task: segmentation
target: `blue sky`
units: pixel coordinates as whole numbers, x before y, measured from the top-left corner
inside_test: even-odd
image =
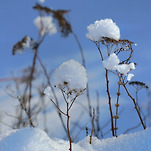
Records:
[[[151,10],[150,8],[151,4],[151,0],[129,0],[125,1],[119,0],[114,1],[110,0],[86,0],[88,1],[80,0],[46,0],[45,5],[54,9],[66,9],[71,10],[70,14],[68,15],[68,19],[72,26],[73,30],[77,35],[81,43],[86,59],[86,63],[90,80],[90,88],[93,92],[99,88],[103,89],[104,85],[104,69],[103,69],[98,51],[95,45],[89,40],[84,36],[87,32],[87,26],[97,20],[108,18],[111,18],[117,25],[120,29],[121,37],[123,39],[128,39],[137,43],[137,46],[133,48],[135,52],[133,59],[133,61],[138,63],[138,65],[133,73],[135,74],[134,80],[141,81],[151,85],[151,74],[150,70],[151,60],[151,44],[150,46],[151,38]],[[16,75],[22,68],[26,67],[32,63],[32,54],[30,50],[26,52],[21,55],[12,56],[12,49],[14,44],[20,40],[26,35],[33,37],[36,41],[38,34],[38,29],[34,26],[33,21],[39,14],[34,10],[32,8],[38,0],[16,0],[10,1],[6,0],[1,2],[0,9],[0,54],[0,78],[10,77],[13,71]],[[54,69],[67,60],[72,59],[76,60],[81,61],[80,56],[79,49],[72,35],[66,38],[61,37],[60,34],[57,34],[52,36],[47,36],[44,42],[41,46],[39,51],[39,55],[42,59],[49,70]]]
[[[144,70],[148,73],[150,61],[150,32],[151,22],[150,18],[151,10],[150,11],[151,2],[148,0],[143,1],[131,0],[124,1],[118,0],[114,1],[108,0],[104,1],[96,0],[95,1],[89,0],[85,1],[77,0],[76,1],[66,0],[61,1],[57,0],[46,0],[45,5],[52,8],[57,9],[68,9],[72,11],[69,15],[69,19],[72,25],[73,29],[77,35],[82,45],[85,55],[88,49],[92,49],[93,53],[97,53],[97,50],[94,44],[84,37],[87,32],[86,27],[91,23],[97,20],[108,18],[112,18],[116,23],[119,27],[121,32],[121,38],[130,40],[136,42],[138,46],[135,48],[136,52],[134,56],[136,60],[139,65],[137,70]],[[0,67],[2,69],[0,73],[0,77],[4,77],[9,76],[10,71],[16,70],[20,67],[24,66],[30,62],[32,55],[27,53],[21,56],[12,56],[11,51],[14,44],[26,35],[28,35],[36,39],[37,37],[37,30],[33,23],[34,18],[39,14],[31,8],[39,0],[18,0],[10,1],[6,0],[1,2],[0,9],[1,28],[0,33],[1,40],[0,51],[1,52]],[[62,55],[60,56],[65,56],[71,52],[77,54],[78,48],[72,36],[65,39],[61,38],[59,34],[49,37],[48,37],[41,47],[40,54],[43,58],[50,56],[56,57]],[[145,78],[141,80],[145,80],[148,76],[144,74]],[[148,69],[146,70],[142,68]]]

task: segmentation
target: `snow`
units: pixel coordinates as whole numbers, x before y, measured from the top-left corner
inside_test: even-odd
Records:
[[[55,24],[53,22],[53,18],[50,16],[42,16],[44,17],[38,16],[34,21],[34,23],[37,27],[41,35],[42,36],[43,36],[47,33],[49,33],[51,36],[51,34],[55,34],[57,31]]]
[[[38,0],[42,3],[44,3],[46,1],[44,0]]]
[[[126,76],[130,70],[136,69],[135,68],[135,67],[134,63],[129,63],[131,64],[122,64],[117,66],[117,70],[122,74]]]
[[[45,96],[46,95],[51,99],[53,97],[52,94],[52,90],[50,86],[47,86],[45,90],[44,91]]]
[[[130,81],[134,75],[135,74],[130,73],[129,75],[128,73],[127,80],[128,81]]]
[[[118,72],[124,75],[125,75],[126,77],[129,72],[130,71],[135,69],[135,65],[134,63],[126,64],[118,64],[120,63],[120,59],[118,57],[115,53],[112,53],[108,58],[103,61],[102,61],[104,68],[108,69],[109,70],[115,70],[120,71]],[[133,76],[135,75],[131,74],[127,77],[128,82],[129,81],[130,81]]]
[[[23,128],[18,130],[14,130],[2,135],[0,135],[0,151],[51,151],[65,151],[69,150],[69,143],[70,142],[59,139],[50,139],[44,131],[37,128]],[[148,129],[138,132],[130,134],[124,134],[117,137],[100,140],[95,137],[93,137],[92,141],[92,145],[89,144],[89,136],[88,136],[83,140],[77,143],[72,143],[73,149],[73,151],[125,151],[150,151],[151,147],[151,128],[148,128]]]
[[[65,93],[74,92],[78,94],[85,90],[88,81],[86,69],[78,62],[74,60],[70,60],[65,62],[57,69],[56,70],[54,74],[54,80],[55,86],[61,89],[65,89],[63,90],[67,92]]]
[[[104,68],[108,69],[109,70],[116,70],[118,65],[120,62],[120,61],[116,54],[114,53],[112,53],[108,58],[103,61],[103,64]]]
[[[118,41],[120,38],[120,30],[118,26],[117,27],[116,23],[114,23],[112,19],[107,19],[109,18],[102,20],[98,21],[98,20],[93,23],[95,24],[91,24],[86,28],[88,29],[88,33],[86,35],[87,38],[93,41],[98,41],[103,37],[105,37],[116,40]]]

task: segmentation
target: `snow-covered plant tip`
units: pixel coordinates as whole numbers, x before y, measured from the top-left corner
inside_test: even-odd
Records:
[[[53,99],[52,94],[52,90],[50,86],[49,86],[44,90],[44,94],[48,96],[52,102],[56,107],[60,113],[61,113],[67,117],[67,129],[66,129],[69,141],[70,146],[69,150],[72,151],[72,140],[70,134],[69,123],[69,119],[70,117],[69,112],[72,106],[79,95],[83,94],[87,86],[87,83],[88,81],[86,69],[78,62],[74,60],[70,60],[66,62],[65,62],[58,68],[56,70],[54,74],[54,81],[55,87],[59,88],[61,90],[63,97],[64,100],[66,104],[66,112],[62,111]]]
[[[139,108],[136,103],[135,98],[132,97],[126,86],[126,85],[131,79],[134,75],[135,74],[129,73],[130,71],[135,69],[135,63],[131,62],[131,59],[133,55],[134,49],[133,51],[132,46],[133,42],[130,41],[125,39],[120,39],[120,31],[118,27],[112,20],[113,19],[105,19],[103,20],[97,21],[96,20],[94,24],[90,24],[87,28],[88,29],[88,33],[86,35],[87,38],[93,41],[96,45],[99,51],[103,65],[105,69],[106,75],[105,73],[106,81],[107,94],[108,98],[109,106],[111,121],[111,128],[112,134],[113,136],[117,136],[117,128],[118,130],[117,124],[117,120],[119,117],[118,113],[119,101],[119,97],[121,94],[120,90],[121,86],[123,86],[127,94],[133,102],[136,110],[138,114],[139,118],[144,129],[146,128],[140,113]],[[117,97],[117,101],[115,105],[116,109],[115,114],[115,116],[112,110],[112,104],[111,102],[112,100],[109,87],[109,75],[108,77],[109,72],[112,73],[118,77],[118,92],[116,93]],[[121,52],[129,53],[128,55],[123,56],[129,56],[121,61],[118,56]],[[100,43],[106,47],[106,54],[102,52],[100,45]],[[104,58],[107,56],[106,60]]]
[[[50,16],[41,16],[43,17],[39,16],[34,20],[34,23],[37,27],[41,35],[42,36],[43,36],[48,33],[51,35],[51,34],[55,34],[57,31],[55,24],[53,22],[53,18]]]
[[[86,69],[78,62],[73,60],[68,60],[70,61],[65,62],[57,69],[56,70],[54,74],[54,80],[55,86],[63,90],[68,94],[70,93],[74,93],[79,94],[83,92],[86,88],[88,80],[87,75]]]
[[[103,37],[107,37],[111,39],[117,40],[117,42],[120,38],[120,31],[118,26],[114,23],[112,19],[103,19],[105,20],[95,21],[94,24],[90,24],[87,28],[88,29],[88,33],[86,35],[87,38],[93,41],[98,41]]]

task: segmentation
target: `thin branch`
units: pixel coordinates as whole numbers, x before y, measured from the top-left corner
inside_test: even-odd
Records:
[[[92,138],[94,130],[94,126],[95,116],[95,109],[93,107],[93,111],[92,124],[92,128],[90,138],[90,144],[92,144]]]
[[[67,114],[62,111],[56,104],[52,99],[50,99],[51,101],[59,111],[60,112],[64,115],[67,116]]]
[[[106,72],[106,76],[105,74],[106,80],[106,85],[107,89],[106,92],[107,90],[108,100],[109,107],[111,122],[111,126],[112,136],[115,136],[114,131],[114,129],[113,116],[111,102],[111,98],[109,90],[109,85],[108,74],[108,70],[106,69],[105,68]]]
[[[145,130],[146,128],[146,127],[144,123],[140,113],[138,107],[134,98],[132,97],[127,88],[124,83],[123,86],[125,89],[125,90],[130,98],[132,99],[134,105],[140,120],[142,125]]]

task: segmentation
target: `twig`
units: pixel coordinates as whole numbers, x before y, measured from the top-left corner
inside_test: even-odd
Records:
[[[92,124],[92,128],[90,138],[90,144],[92,144],[92,138],[94,130],[94,126],[95,114],[95,109],[93,107],[93,111]]]
[[[115,136],[114,131],[114,129],[113,116],[111,102],[111,98],[109,90],[109,85],[108,74],[108,70],[106,69],[105,68],[106,72],[106,76],[105,74],[106,80],[106,85],[107,89],[108,101],[110,114],[111,122],[111,126],[112,136]]]
[[[123,86],[125,89],[125,90],[130,98],[132,99],[134,105],[140,120],[142,125],[145,130],[146,128],[146,127],[144,123],[140,113],[137,105],[134,98],[132,97],[127,88],[124,83]]]
[[[67,101],[67,129],[69,142],[70,146],[69,150],[72,151],[72,142],[70,134],[69,121],[70,116],[69,115],[69,106],[68,108],[69,104]]]
[[[116,109],[116,115],[114,116],[115,122],[115,129],[114,127],[115,133],[116,138],[117,136],[117,128],[118,130],[117,125],[117,119],[119,119],[118,111],[119,107],[119,99],[121,92],[120,94],[121,81],[121,77],[119,77],[118,88],[117,96],[117,100],[115,105]]]

